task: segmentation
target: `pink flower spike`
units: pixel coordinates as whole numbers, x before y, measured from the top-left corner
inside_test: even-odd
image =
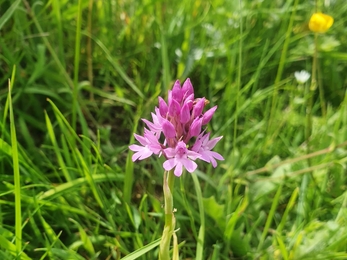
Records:
[[[193,109],[193,116],[194,118],[200,116],[204,108],[205,104],[205,98],[201,98],[201,100],[200,98],[194,106]]]
[[[176,80],[176,81],[172,89],[172,99],[176,100],[179,104],[182,100],[182,96],[183,97],[181,88],[179,80]]]
[[[182,106],[180,116],[180,121],[182,124],[186,124],[190,119],[190,112],[189,107],[187,103],[186,103]]]
[[[202,135],[205,133],[201,133],[198,137],[195,143],[192,148],[192,152],[193,150],[201,155],[200,159],[209,163],[211,163],[214,168],[217,166],[216,158],[218,160],[224,160],[224,159],[219,153],[212,151],[211,151],[215,146],[220,139],[222,139],[222,136],[209,140],[210,133],[205,134],[207,135]]]
[[[163,98],[162,99],[159,95],[158,99],[159,107],[160,115],[165,118],[166,118],[166,116],[168,112],[168,107],[166,103]]]
[[[181,107],[180,109],[180,104],[174,99],[172,99],[170,103],[169,101],[169,105],[168,112],[170,116],[175,117],[179,115],[180,113]]]
[[[163,164],[164,169],[168,171],[173,170],[171,169],[175,168],[174,173],[177,177],[181,176],[183,171],[183,167],[189,172],[191,173],[196,170],[197,166],[197,164],[192,160],[195,160],[201,156],[197,153],[193,151],[188,150],[185,143],[183,141],[179,141],[181,142],[178,142],[175,148],[168,148],[163,151],[166,155],[168,159]]]
[[[213,116],[217,108],[217,106],[215,106],[211,108],[204,113],[202,119],[202,125],[205,125],[209,123]]]
[[[162,124],[162,128],[164,135],[167,139],[170,138],[175,138],[176,134],[175,128],[172,123],[165,119],[164,119]]]
[[[183,84],[182,89],[183,97],[187,97],[192,94],[194,94],[194,90],[190,80],[189,77]]]
[[[129,149],[133,151],[132,161],[142,160],[147,158],[154,154],[160,157],[162,154],[166,161],[162,164],[165,170],[172,170],[176,176],[181,176],[185,168],[189,172],[195,171],[197,167],[195,160],[198,158],[212,164],[213,168],[217,166],[217,160],[225,160],[220,154],[212,150],[222,137],[214,138],[210,140],[210,133],[206,134],[203,126],[210,122],[217,108],[217,105],[204,112],[205,103],[209,103],[204,97],[195,99],[193,86],[189,78],[181,86],[178,79],[168,91],[168,97],[166,101],[162,97],[158,97],[158,105],[151,114],[152,120],[142,119],[146,126],[143,135],[134,135],[135,139],[140,143],[130,145]]]

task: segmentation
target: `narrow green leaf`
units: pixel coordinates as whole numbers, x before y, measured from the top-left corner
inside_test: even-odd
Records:
[[[129,254],[125,257],[121,258],[121,260],[133,260],[138,258],[142,256],[151,250],[158,246],[159,246],[161,238],[159,239],[158,239],[137,250]]]
[[[21,253],[17,255],[16,250],[16,246],[13,244],[3,236],[0,233],[0,248],[4,249],[2,250],[6,250],[10,253],[15,257],[17,257],[18,256],[23,260],[30,260],[31,258],[27,256],[24,252],[21,252]],[[17,258],[13,258],[15,259]]]
[[[281,237],[280,236],[276,236],[276,239],[279,245],[280,250],[281,254],[281,256],[282,256],[284,260],[287,260],[288,258],[288,252],[284,243]]]
[[[264,242],[269,229],[273,219],[275,212],[276,209],[279,202],[279,198],[282,192],[282,190],[283,184],[281,184],[278,189],[273,200],[270,211],[267,218],[264,229],[261,236],[258,246],[258,250],[260,250]]]
[[[202,259],[204,259],[203,254],[204,249],[205,233],[205,215],[203,199],[200,184],[198,178],[195,174],[190,175],[192,176],[196,193],[198,202],[200,218],[200,227],[198,237],[196,252],[196,258],[197,260]]]
[[[55,154],[58,160],[59,166],[62,171],[65,178],[69,183],[72,179],[72,178],[67,170],[67,168],[60,151],[60,149],[58,146],[57,142],[53,128],[51,121],[46,112],[45,110],[44,115],[45,113],[46,124],[49,136],[54,149]]]
[[[78,222],[71,218],[68,219],[75,224],[78,228],[81,239],[83,243],[83,246],[88,252],[91,256],[95,255],[95,252],[94,247],[89,237],[83,228]]]
[[[11,139],[12,151],[13,171],[14,177],[15,209],[15,232],[16,240],[15,238],[16,248],[18,256],[22,250],[22,227],[21,194],[21,183],[19,165],[19,159],[17,139],[15,124],[13,108],[12,103],[12,96],[11,98],[12,93],[11,91],[13,87],[13,81],[9,81],[9,87],[8,98],[10,118],[10,127]],[[12,78],[14,78],[15,72],[15,68],[13,71]]]
[[[2,16],[1,14],[0,21],[0,31],[4,25],[10,18],[14,12],[17,8],[19,4],[22,1],[20,0],[15,0],[17,1],[13,2],[9,9],[7,9],[7,10]]]

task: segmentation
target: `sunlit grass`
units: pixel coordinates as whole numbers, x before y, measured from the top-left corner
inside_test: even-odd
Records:
[[[133,163],[127,146],[134,142],[132,132],[141,133],[144,125],[140,118],[149,118],[159,94],[164,96],[175,80],[190,77],[198,96],[205,96],[210,102],[210,106],[219,105],[210,126],[216,136],[224,135],[216,150],[226,158],[217,169],[201,164],[193,176],[186,172],[175,184],[174,201],[179,252],[182,259],[347,259],[346,217],[347,101],[345,76],[347,72],[347,58],[344,47],[347,43],[345,28],[347,5],[342,1],[318,1],[319,10],[334,17],[335,22],[329,30],[315,39],[308,27],[308,22],[315,9],[310,2],[288,1],[282,4],[278,1],[127,1],[12,1],[0,1],[2,15],[0,19],[0,64],[1,68],[0,113],[0,259],[157,259],[159,240],[163,229],[162,161],[149,159],[141,163]],[[308,96],[309,81],[300,87],[295,80],[293,72],[303,70],[312,71],[315,40],[318,45],[316,72],[318,88]],[[312,114],[308,125],[306,110],[309,97]],[[9,78],[13,87],[8,89]]]

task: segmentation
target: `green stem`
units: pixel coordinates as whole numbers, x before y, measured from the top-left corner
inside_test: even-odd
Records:
[[[12,92],[15,76],[16,71],[15,66],[13,68],[11,80],[9,80],[8,99],[10,119],[10,130],[11,136],[12,156],[13,165],[14,183],[15,205],[15,235],[16,239],[15,240],[16,250],[17,256],[21,254],[22,250],[22,222],[21,199],[21,185],[19,165],[18,145],[17,140],[15,124],[13,109],[12,98]]]
[[[317,66],[318,82],[317,84],[319,89],[319,93],[321,106],[321,111],[323,119],[327,120],[326,115],[327,113],[326,104],[324,90],[322,82],[322,79],[320,70],[320,66]]]
[[[307,86],[306,95],[306,123],[305,136],[307,149],[306,150],[307,154],[310,154],[310,139],[312,132],[312,114],[313,100],[314,92],[317,87],[317,44],[318,35],[319,34],[315,33],[314,44],[314,49],[312,69],[312,73],[311,84]],[[298,227],[304,218],[305,206],[305,200],[307,193],[307,189],[309,182],[309,176],[307,172],[303,177],[299,194],[299,202],[297,210],[297,216],[296,223]],[[310,171],[311,178],[317,188],[316,182],[312,173]],[[307,159],[309,167],[312,165],[311,158]]]
[[[72,125],[73,129],[76,129],[77,114],[78,98],[78,81],[79,71],[80,53],[81,41],[80,43],[81,34],[81,30],[82,10],[82,0],[79,0],[78,3],[77,24],[76,28],[75,49],[74,66],[74,70],[73,87],[74,85],[73,92],[73,104],[72,109],[73,107],[72,114]]]
[[[313,101],[314,91],[316,90],[317,86],[317,43],[318,37],[317,33],[315,33],[314,44],[315,48],[314,51],[312,69],[312,73],[311,84],[307,90],[306,92],[307,96],[306,111],[306,129],[305,134],[307,149],[307,154],[311,153],[310,152],[310,145],[309,143],[312,130],[312,113]],[[309,163],[310,165],[310,160]]]
[[[175,219],[173,211],[174,211],[173,206],[173,198],[172,194],[173,190],[175,177],[172,171],[167,172],[166,170],[164,173],[163,188],[164,196],[164,200],[165,206],[164,204],[165,216],[165,224],[162,237],[160,244],[159,255],[159,260],[170,260],[170,246],[171,238],[173,234],[175,226]]]
[[[240,27],[240,37],[238,53],[238,64],[237,83],[237,89],[236,93],[237,93],[235,108],[235,114],[234,129],[234,133],[233,140],[236,140],[237,136],[238,122],[238,114],[240,94],[241,83],[242,69],[242,54],[243,48],[242,50],[243,38],[243,25],[242,16],[241,14],[239,19]],[[239,0],[239,3],[240,13],[242,13],[242,0]],[[236,142],[233,142],[233,150],[236,151]]]
[[[295,0],[289,22],[286,33],[286,35],[282,50],[278,68],[274,84],[270,113],[270,115],[268,121],[268,131],[272,131],[275,127],[272,127],[273,121],[274,116],[275,118],[275,111],[277,106],[278,92],[278,85],[281,79],[283,73],[284,67],[286,63],[287,53],[291,39],[291,36],[293,28],[294,21],[296,14],[297,6],[299,1]],[[272,134],[268,135],[271,136]]]
[[[305,217],[306,207],[305,209],[306,201],[307,189],[309,181],[309,176],[307,172],[303,177],[302,180],[299,192],[298,204],[297,209],[296,224],[296,228],[298,228],[301,224],[303,220],[304,220],[306,216]]]
[[[317,69],[317,33],[315,33],[314,44],[314,50],[313,59],[312,70],[311,85],[308,86],[306,92],[306,123],[305,136],[307,148],[307,154],[311,153],[310,152],[310,138],[312,130],[312,113],[313,101],[314,91],[316,90],[317,86],[317,82],[316,77],[317,77],[316,73]],[[308,162],[309,166],[311,166],[311,162],[309,159]]]

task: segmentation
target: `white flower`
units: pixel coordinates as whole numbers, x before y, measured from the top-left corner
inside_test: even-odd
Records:
[[[294,75],[296,79],[299,84],[304,84],[310,77],[311,76],[310,73],[304,70],[300,70],[302,71],[296,71],[294,74]]]

